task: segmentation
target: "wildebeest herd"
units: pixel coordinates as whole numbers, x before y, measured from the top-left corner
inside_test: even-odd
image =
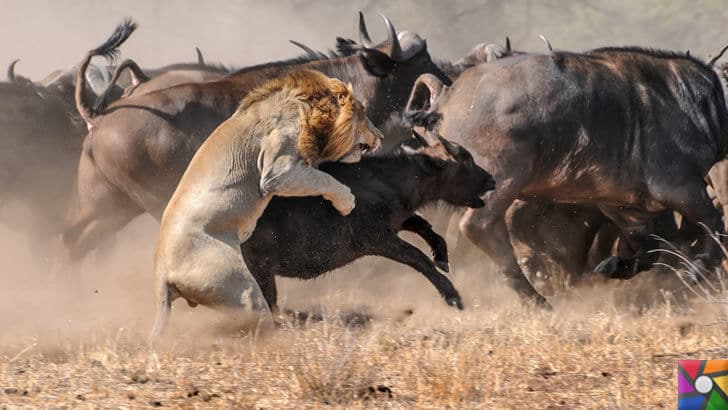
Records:
[[[3,134],[0,180],[3,197],[32,206],[42,236],[54,239],[51,271],[67,276],[76,264],[139,215],[149,214],[162,224],[155,259],[158,305],[154,336],[162,332],[174,298],[233,312],[252,309],[267,318],[278,310],[275,276],[311,279],[370,254],[406,264],[426,276],[450,306],[465,308],[458,292],[444,273],[451,269],[446,240],[435,229],[417,210],[428,204],[448,203],[446,222],[462,208],[459,231],[482,252],[480,258],[494,262],[510,286],[525,300],[546,308],[550,306],[529,279],[544,259],[576,278],[587,271],[622,280],[654,267],[659,257],[657,236],[672,242],[689,254],[694,281],[721,264],[722,249],[707,233],[723,233],[723,206],[728,206],[728,178],[723,160],[728,153],[728,108],[725,97],[728,65],[715,64],[728,47],[706,62],[686,53],[630,47],[610,47],[581,52],[554,50],[544,37],[546,48],[534,52],[514,51],[510,45],[480,44],[455,62],[432,59],[425,40],[415,33],[397,30],[385,16],[387,40],[374,44],[360,12],[358,41],[337,37],[334,49],[325,54],[294,41],[305,55],[235,70],[206,63],[199,49],[196,62],[171,64],[157,69],[142,68],[131,58],[116,64],[120,48],[137,27],[125,19],[104,43],[85,54],[76,68],[56,71],[38,83],[16,74],[17,59],[9,63],[8,82],[0,83],[0,121]],[[397,236],[401,230],[419,235],[432,250],[432,258]],[[527,248],[530,258],[517,258],[515,248]],[[95,56],[106,57],[109,66],[92,63]],[[44,185],[49,178],[63,183]]]

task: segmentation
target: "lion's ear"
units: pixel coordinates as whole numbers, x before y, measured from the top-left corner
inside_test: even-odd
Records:
[[[353,94],[353,87],[351,82],[350,81],[347,85],[347,89],[349,92],[349,93]]]

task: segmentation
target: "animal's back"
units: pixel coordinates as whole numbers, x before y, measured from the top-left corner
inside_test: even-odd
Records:
[[[465,146],[490,162],[497,161],[494,153],[512,149],[522,150],[533,162],[523,166],[535,167],[539,175],[526,191],[528,195],[542,196],[558,187],[564,200],[580,201],[579,192],[596,188],[608,193],[625,182],[637,190],[644,188],[632,182],[663,170],[676,162],[701,170],[715,161],[725,138],[725,104],[716,75],[703,64],[692,59],[668,53],[635,49],[606,49],[583,54],[564,52],[517,56],[478,66],[466,71],[455,83],[441,105],[443,118],[440,130],[445,135],[462,141]],[[495,166],[486,164],[486,169],[496,171]]]

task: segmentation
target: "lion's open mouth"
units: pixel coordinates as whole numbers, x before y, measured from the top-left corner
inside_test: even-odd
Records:
[[[358,148],[362,154],[363,155],[369,153],[375,152],[380,148],[381,144],[377,144],[377,145],[373,147],[372,145],[365,143],[358,143]]]

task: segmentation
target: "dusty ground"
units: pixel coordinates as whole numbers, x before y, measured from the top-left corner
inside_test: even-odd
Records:
[[[3,274],[0,346],[0,402],[2,406],[67,407],[302,408],[324,407],[513,408],[674,408],[676,401],[676,363],[679,358],[726,358],[727,325],[715,323],[717,306],[697,303],[675,307],[671,296],[652,291],[652,303],[644,290],[655,286],[651,280],[603,284],[556,297],[554,312],[533,311],[520,305],[509,291],[474,266],[461,269],[452,276],[465,298],[467,310],[461,314],[445,306],[427,282],[416,273],[402,267],[365,260],[324,279],[310,282],[281,281],[283,305],[293,308],[324,312],[328,319],[301,325],[289,321],[275,332],[232,332],[221,329],[218,317],[203,308],[189,309],[183,302],[174,304],[171,335],[151,351],[144,343],[153,312],[151,272],[147,269],[154,232],[143,219],[125,233],[103,264],[98,258],[85,265],[76,287],[41,280],[43,269],[33,271],[28,242],[15,232],[3,232],[4,246],[27,273],[22,282]]]

